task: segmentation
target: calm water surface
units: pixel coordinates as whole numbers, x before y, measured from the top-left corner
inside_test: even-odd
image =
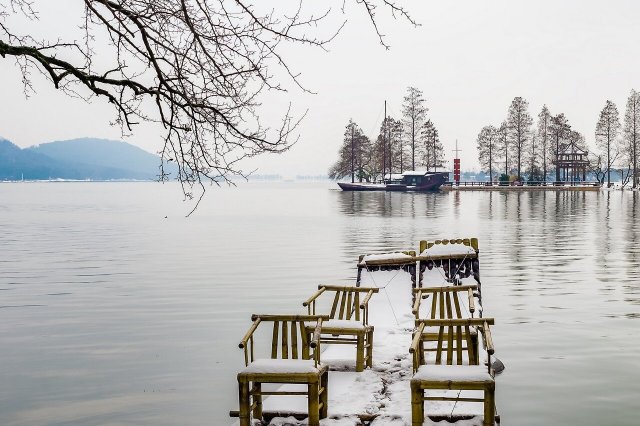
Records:
[[[211,190],[194,216],[184,218],[191,206],[182,203],[178,187],[151,183],[0,183],[0,425],[103,425],[108,424],[229,425],[228,410],[237,408],[235,374],[242,362],[237,343],[248,327],[250,313],[292,312],[320,282],[349,282],[355,278],[354,261],[360,253],[415,247],[420,238],[476,236],[481,240],[484,311],[497,319],[493,333],[497,354],[508,367],[498,379],[498,407],[505,425],[640,425],[640,224],[640,196],[636,193],[606,192],[570,193],[551,192],[406,194],[396,193],[342,193],[325,184],[246,184],[234,189]]]

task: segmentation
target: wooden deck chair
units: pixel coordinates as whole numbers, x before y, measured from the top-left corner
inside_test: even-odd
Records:
[[[477,238],[466,238],[464,239],[445,239],[432,241],[432,242],[424,240],[420,241],[418,260],[420,261],[419,286],[423,286],[423,276],[426,269],[430,270],[434,267],[442,268],[447,282],[455,284],[459,284],[460,278],[473,276],[476,282],[480,285],[479,264],[479,247]]]
[[[323,320],[328,320],[328,316],[314,315],[252,315],[253,323],[238,346],[244,350],[245,364],[246,368],[237,375],[239,386],[239,413],[240,426],[251,426],[251,413],[254,419],[262,419],[262,395],[306,395],[308,399],[308,425],[319,426],[320,419],[327,417],[328,403],[328,367],[320,363],[320,332]],[[273,329],[270,359],[254,359],[254,334],[259,325],[264,323],[273,323]],[[298,392],[284,391],[262,391],[262,383],[284,383],[307,384],[307,391]],[[312,335],[307,334],[306,327],[308,322],[312,322],[316,325]]]
[[[307,307],[309,315],[316,315],[316,301],[323,294],[334,293],[330,313],[327,320],[322,322],[320,342],[324,344],[354,344],[356,348],[356,372],[362,372],[365,367],[372,367],[373,349],[373,339],[374,327],[368,324],[368,303],[374,293],[378,293],[379,289],[375,288],[345,286],[319,285],[316,293],[302,304]],[[312,329],[308,326],[307,330],[311,333]]]
[[[495,401],[495,382],[491,359],[494,349],[489,326],[494,324],[494,318],[478,318],[476,319],[436,319],[416,320],[416,329],[410,350],[413,358],[413,377],[410,382],[413,426],[423,425],[425,413],[425,401],[451,401],[482,402],[484,406],[483,426],[494,426],[496,420]],[[438,396],[424,396],[429,390],[483,390],[483,398],[454,397]],[[483,347],[486,352],[486,357],[477,356],[470,338],[472,327],[476,327],[483,337]],[[425,341],[420,337],[430,328],[436,328],[439,337],[434,348],[425,348]],[[480,358],[486,358],[486,366],[479,362]],[[435,352],[435,356],[428,356],[430,351]]]

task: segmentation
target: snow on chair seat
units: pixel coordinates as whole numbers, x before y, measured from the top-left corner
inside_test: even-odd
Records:
[[[252,418],[262,420],[262,395],[306,395],[308,399],[308,426],[319,426],[320,419],[328,416],[328,367],[320,363],[320,336],[323,320],[329,320],[327,315],[252,315],[253,323],[238,346],[244,350],[245,364],[246,368],[237,374],[239,389],[239,410],[237,414],[241,426],[250,426]],[[262,323],[272,323],[271,359],[255,358],[254,335]],[[297,383],[306,385],[306,392],[277,391],[263,391],[262,383]],[[306,324],[311,322],[315,324],[311,332]]]
[[[421,365],[412,378],[416,380],[427,381],[450,382],[454,381],[479,382],[494,381],[493,377],[489,373],[487,367],[480,365]]]
[[[316,315],[316,300],[323,294],[334,293],[329,319],[322,322],[320,342],[324,344],[354,344],[356,348],[356,373],[364,370],[365,366],[372,367],[373,339],[374,328],[368,324],[368,303],[372,296],[380,290],[378,288],[343,286],[320,285],[317,292],[304,302],[303,306],[307,307],[309,315]],[[307,326],[309,331],[315,326]]]
[[[256,359],[247,366],[241,373],[247,375],[268,375],[280,373],[289,374],[317,374],[321,368],[321,364],[316,365],[315,360],[293,359]]]
[[[466,319],[436,319],[416,320],[416,329],[410,349],[413,359],[413,367],[414,375],[410,382],[412,411],[412,426],[423,425],[425,413],[425,401],[451,401],[482,402],[484,407],[483,426],[495,425],[495,383],[491,360],[494,351],[490,328],[494,323],[494,318],[468,318]],[[459,393],[454,396],[433,395],[435,390],[483,391],[483,398],[472,398],[464,397]],[[486,356],[480,356],[471,339],[471,328],[476,329],[483,338],[483,346]],[[435,349],[426,347],[423,335],[427,333],[438,336]],[[428,332],[428,328],[436,328],[438,332]],[[479,364],[480,359],[486,359],[486,365]],[[431,409],[427,407],[427,416]]]

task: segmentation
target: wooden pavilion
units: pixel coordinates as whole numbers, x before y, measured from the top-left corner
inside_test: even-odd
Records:
[[[559,176],[561,182],[571,182],[569,183],[584,182],[586,179],[586,171],[588,164],[587,151],[579,147],[575,142],[570,142],[563,150],[558,153],[556,167],[558,167],[560,171]]]

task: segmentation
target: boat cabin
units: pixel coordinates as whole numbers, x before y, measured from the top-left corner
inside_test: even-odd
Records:
[[[411,186],[421,186],[427,183],[433,175],[441,175],[445,177],[445,182],[448,181],[449,176],[448,172],[413,171],[407,171],[400,174],[389,174],[385,175],[385,183],[390,184],[402,185]]]

